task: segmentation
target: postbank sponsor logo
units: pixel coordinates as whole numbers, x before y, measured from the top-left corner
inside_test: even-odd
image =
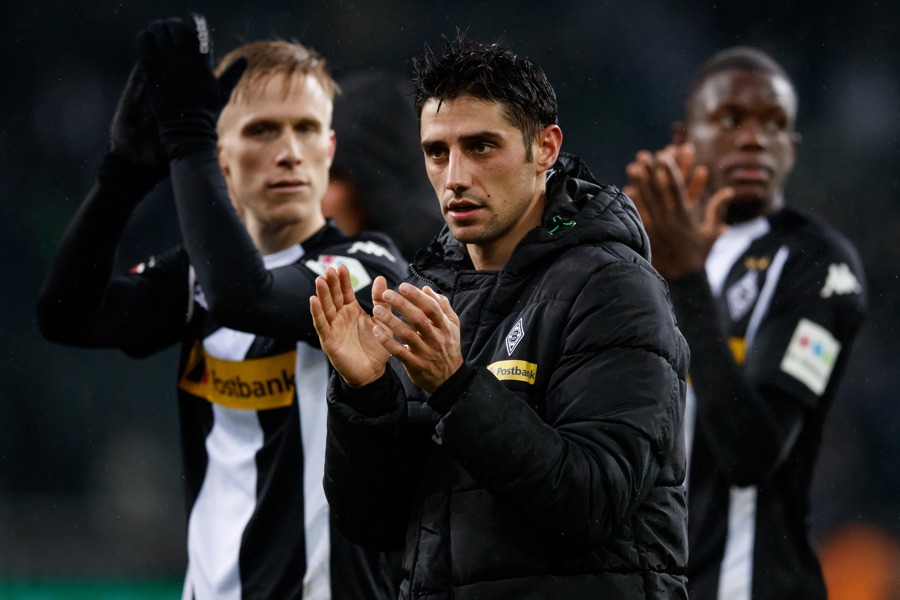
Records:
[[[273,356],[239,361],[222,360],[208,355],[199,342],[194,346],[178,386],[188,393],[229,408],[241,410],[264,410],[288,406],[293,402],[296,390],[295,381],[296,350]]]
[[[537,364],[519,360],[505,360],[495,362],[485,367],[499,380],[511,380],[522,381],[534,385],[536,378]]]

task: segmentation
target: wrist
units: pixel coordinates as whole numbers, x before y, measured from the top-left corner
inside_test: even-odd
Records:
[[[158,173],[114,152],[107,152],[98,168],[96,176],[97,181],[101,186],[114,191],[121,195],[139,200],[149,192],[163,177]]]

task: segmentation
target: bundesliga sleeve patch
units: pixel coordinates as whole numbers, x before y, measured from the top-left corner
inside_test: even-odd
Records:
[[[825,390],[841,348],[841,344],[826,328],[806,319],[801,319],[794,332],[789,345],[780,365],[781,370],[804,384],[820,397]]]
[[[360,261],[354,258],[344,256],[332,255],[322,255],[316,259],[306,261],[305,264],[309,269],[319,275],[324,275],[326,270],[330,267],[336,268],[342,264],[346,265],[350,273],[352,288],[356,292],[368,286],[373,280]]]

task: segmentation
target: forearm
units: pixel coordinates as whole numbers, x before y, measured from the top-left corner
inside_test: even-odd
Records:
[[[650,437],[643,431],[623,422],[612,413],[613,393],[599,395],[596,390],[622,389],[611,381],[591,378],[593,384],[566,414],[552,424],[545,422],[530,404],[507,389],[486,370],[478,369],[469,386],[451,406],[436,428],[442,448],[454,457],[471,477],[512,510],[520,511],[528,521],[551,537],[559,536],[567,543],[593,547],[604,542],[623,522],[654,482],[659,472]],[[553,403],[565,397],[572,398],[584,382],[577,373],[572,378],[575,387],[553,391],[547,402]],[[662,394],[670,393],[672,386],[667,380]],[[618,366],[635,359],[623,357]],[[623,389],[622,400],[632,390]]]
[[[406,442],[406,400],[399,382],[390,372],[374,383],[359,389],[351,389],[343,386],[338,375],[332,377],[329,395],[328,436],[326,448],[324,486],[337,526],[350,539],[369,548],[394,549],[402,547],[408,513],[409,454]]]
[[[751,383],[737,363],[729,347],[726,335],[720,328],[720,317],[704,273],[700,271],[671,282],[670,291],[678,323],[691,349],[690,377],[697,401],[697,430],[703,430],[716,449],[716,457],[726,473],[731,475],[735,484],[744,485],[757,481],[775,468],[788,452],[802,423],[803,412],[799,405],[784,394],[773,388],[759,389]]]
[[[112,273],[117,247],[124,228],[135,207],[149,187],[146,182],[142,186],[138,172],[133,174],[124,166],[113,157],[108,156],[100,170],[97,181],[88,193],[60,241],[38,299],[38,320],[43,335],[53,341],[72,344],[83,341],[100,310]]]
[[[268,334],[299,339],[311,339],[315,337],[306,303],[308,298],[315,293],[314,274],[297,269],[280,269],[276,272],[267,269],[260,254],[230,202],[224,178],[213,151],[207,150],[192,153],[171,162],[171,169],[176,206],[185,246],[210,307],[211,315],[222,325],[259,334]]]

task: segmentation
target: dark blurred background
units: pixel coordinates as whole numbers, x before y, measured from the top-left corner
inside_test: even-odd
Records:
[[[411,58],[427,43],[438,50],[458,26],[489,42],[501,38],[545,69],[558,94],[565,149],[583,156],[599,180],[622,185],[624,166],[639,148],[657,148],[667,143],[670,123],[680,117],[685,86],[693,68],[714,51],[733,44],[755,45],[771,53],[793,75],[800,94],[799,125],[803,140],[787,201],[835,224],[855,242],[866,264],[872,307],[828,426],[813,492],[814,532],[823,545],[854,524],[866,524],[891,537],[900,533],[900,413],[896,406],[900,384],[900,278],[900,89],[900,2],[690,2],[686,0],[505,2],[461,0],[441,3],[367,0],[314,3],[154,2],[153,8],[113,0],[4,2],[0,22],[0,313],[4,342],[0,351],[0,597],[4,582],[72,580],[179,580],[184,567],[184,517],[175,397],[175,350],[139,362],[112,351],[78,350],[49,344],[40,337],[35,320],[35,297],[59,238],[87,190],[106,145],[106,132],[119,91],[134,60],[133,35],[152,19],[197,10],[208,16],[219,55],[243,42],[264,38],[295,38],[323,52],[334,68],[369,66],[410,73]],[[169,189],[165,184],[141,205],[120,252],[123,268],[179,241]]]

